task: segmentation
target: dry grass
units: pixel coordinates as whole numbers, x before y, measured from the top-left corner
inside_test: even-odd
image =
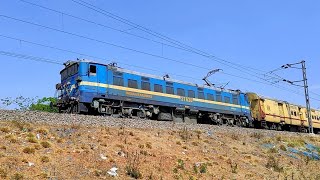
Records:
[[[10,132],[10,128],[8,127],[2,127],[1,126],[0,131],[4,133],[9,133]]]
[[[282,135],[278,137],[272,138],[260,132],[237,136],[235,132],[216,131],[211,137],[205,135],[201,131],[184,128],[178,131],[170,130],[138,129],[124,128],[105,128],[73,126],[50,126],[33,124],[0,122],[0,127],[9,127],[10,133],[0,132],[0,179],[20,179],[22,174],[24,179],[111,179],[106,171],[115,166],[119,168],[117,179],[128,179],[132,178],[149,179],[246,179],[284,179],[294,171],[294,176],[286,179],[313,179],[320,176],[318,170],[320,162],[306,159],[293,159],[278,152],[291,143],[297,148],[305,142],[312,142],[319,146],[320,142],[314,138],[303,138],[299,136],[289,137]],[[271,141],[277,148],[268,151],[260,145],[265,141]],[[41,141],[37,144],[35,134],[41,134]],[[28,167],[29,162],[35,163],[34,167]],[[14,144],[9,140],[15,139]],[[101,153],[105,158],[101,159]]]
[[[27,147],[23,149],[23,153],[30,154],[34,154],[35,152],[35,148],[29,147]]]
[[[50,148],[51,147],[51,143],[50,143],[47,141],[43,141],[40,143],[43,148]]]

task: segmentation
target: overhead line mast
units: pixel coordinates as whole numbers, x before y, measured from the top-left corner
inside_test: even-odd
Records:
[[[305,97],[307,113],[307,117],[309,126],[309,133],[314,133],[313,128],[313,126],[311,116],[311,111],[310,102],[308,86],[307,79],[306,69],[306,65],[304,60],[303,60],[300,62],[291,64],[287,64],[280,67],[286,69],[290,68],[301,69],[302,69],[303,79],[304,80],[295,81],[292,81],[284,79],[283,81],[287,82],[292,85],[296,86],[303,87],[305,92]],[[298,82],[301,82],[303,81],[304,85],[298,85],[294,83]],[[297,67],[294,66],[300,64],[301,64],[302,67],[301,68]]]

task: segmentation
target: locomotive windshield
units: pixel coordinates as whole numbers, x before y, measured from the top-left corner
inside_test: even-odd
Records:
[[[61,71],[61,80],[67,79],[68,77],[73,76],[73,75],[78,73],[78,69],[79,65],[78,64],[74,64],[70,66]]]

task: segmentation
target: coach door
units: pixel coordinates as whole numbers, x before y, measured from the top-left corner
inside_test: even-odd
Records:
[[[284,117],[285,117],[284,113],[283,104],[282,103],[278,103],[279,114],[280,118],[280,122],[285,121]]]

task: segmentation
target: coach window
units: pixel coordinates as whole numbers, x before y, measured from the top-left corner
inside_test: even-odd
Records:
[[[298,113],[294,112],[294,116],[297,116],[297,114]]]
[[[128,87],[131,88],[136,88],[137,90],[138,87],[137,80],[128,79]]]
[[[188,97],[195,98],[195,92],[192,90],[188,90]]]
[[[208,92],[207,96],[207,100],[214,101],[214,97],[213,94],[209,94]]]
[[[216,101],[221,102],[222,102],[222,99],[221,92],[217,92],[216,95]]]
[[[90,65],[89,70],[89,75],[91,76],[95,76],[96,74],[96,66],[94,65]]]
[[[174,88],[171,86],[166,86],[166,93],[169,94],[174,94]]]
[[[141,84],[142,90],[146,90],[150,91],[150,83],[149,82],[145,82],[143,80]]]
[[[124,86],[124,82],[122,77],[116,76],[114,76],[113,79],[113,85],[122,86]]]
[[[224,97],[224,102],[226,103],[230,103],[230,97]]]
[[[181,96],[185,96],[185,90],[181,88],[178,88],[177,91],[177,95]]]
[[[202,91],[198,91],[198,98],[201,99],[205,99],[204,94],[204,92]]]
[[[157,92],[161,92],[162,94],[163,90],[162,85],[156,84],[154,86],[154,91]]]

